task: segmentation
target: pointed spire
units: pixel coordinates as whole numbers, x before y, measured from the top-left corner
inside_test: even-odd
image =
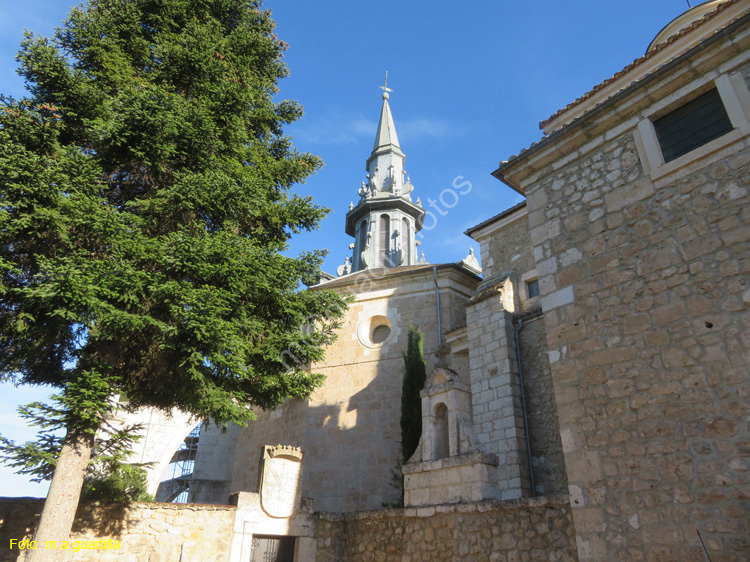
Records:
[[[377,130],[373,151],[374,152],[380,147],[392,145],[400,148],[393,119],[388,101],[389,97],[389,93],[394,91],[387,86],[388,80],[388,72],[386,71],[384,86],[379,86],[383,91],[382,97],[383,99],[383,104]]]
[[[382,94],[383,100],[383,104],[377,130],[373,151],[379,150],[378,148],[390,145],[400,148],[394,122],[388,101],[389,95],[387,91]]]

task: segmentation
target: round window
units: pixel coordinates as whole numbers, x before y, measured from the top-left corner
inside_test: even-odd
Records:
[[[378,344],[384,342],[387,338],[391,331],[390,327],[386,325],[379,325],[374,328],[371,339],[374,344]]]
[[[386,343],[391,336],[392,328],[390,320],[385,315],[377,315],[371,317],[368,322],[364,324],[360,337],[360,341],[368,346],[374,347],[378,347]]]

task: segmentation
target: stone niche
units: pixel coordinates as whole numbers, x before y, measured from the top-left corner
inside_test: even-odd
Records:
[[[436,367],[420,394],[422,406],[422,435],[416,451],[409,461],[401,468],[404,475],[404,503],[409,507],[498,499],[497,472],[498,460],[497,456],[482,449],[471,420],[471,395],[469,387],[461,382],[456,372],[444,367]]]

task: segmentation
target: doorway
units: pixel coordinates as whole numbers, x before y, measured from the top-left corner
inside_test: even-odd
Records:
[[[270,536],[254,535],[252,541],[252,549],[250,562],[294,562],[295,541],[295,537],[281,536]]]

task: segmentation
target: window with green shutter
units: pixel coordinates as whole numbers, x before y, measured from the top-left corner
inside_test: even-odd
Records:
[[[663,155],[665,162],[669,162],[733,130],[733,128],[723,104],[718,91],[714,88],[653,122],[654,127]]]

